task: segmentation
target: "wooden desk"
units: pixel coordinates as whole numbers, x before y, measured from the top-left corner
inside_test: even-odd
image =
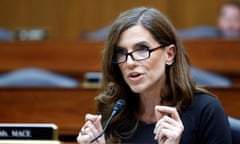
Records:
[[[1,55],[0,60],[0,72],[4,72],[21,68],[28,67],[35,67],[69,75],[78,76],[85,72],[94,71],[101,71],[101,59],[104,42],[92,42],[76,40],[47,40],[45,41],[22,41],[4,42],[0,42],[0,51]]]
[[[0,119],[0,123],[55,123],[59,128],[59,135],[78,135],[79,129],[82,125],[85,118],[85,113],[95,113],[95,103],[94,98],[98,93],[98,89],[60,89],[46,88],[36,89],[32,88],[26,89],[4,89],[0,89],[0,113],[1,117]]]
[[[190,58],[191,64],[196,67],[217,73],[225,75],[237,81],[239,80],[240,76],[240,69],[239,65],[240,59],[240,40],[227,40],[215,39],[211,39],[209,40],[194,40],[184,41],[184,45],[187,52]]]
[[[56,123],[59,127],[59,134],[64,136],[65,135],[78,135],[79,129],[83,124],[85,113],[95,113],[96,106],[95,105],[94,97],[99,93],[99,89],[61,89],[45,88],[37,89],[33,88],[25,89],[13,89],[1,88],[0,91],[0,114],[1,116],[0,123],[4,123],[8,122],[15,123],[24,122],[29,123],[33,122],[38,123]],[[210,88],[209,90],[217,95],[223,106],[228,114],[236,118],[240,118],[240,104],[239,106],[240,98],[240,88]]]

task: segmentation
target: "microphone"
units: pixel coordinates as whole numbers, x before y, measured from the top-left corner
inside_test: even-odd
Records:
[[[92,143],[102,136],[106,130],[110,122],[114,116],[120,112],[123,108],[125,104],[125,101],[122,99],[118,99],[120,100],[117,100],[113,108],[113,110],[104,127],[103,131],[96,137],[89,142],[90,143]]]

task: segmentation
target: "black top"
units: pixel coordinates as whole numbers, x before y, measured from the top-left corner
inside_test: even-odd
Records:
[[[231,144],[231,132],[227,116],[218,100],[214,97],[210,96],[206,94],[197,94],[193,101],[191,105],[185,110],[180,112],[180,116],[184,126],[184,131],[181,138],[181,144]],[[156,123],[151,124],[147,124],[143,122],[139,122],[138,130],[136,132],[131,138],[127,139],[122,139],[122,143],[145,143],[149,144],[158,143],[154,139],[153,131]]]

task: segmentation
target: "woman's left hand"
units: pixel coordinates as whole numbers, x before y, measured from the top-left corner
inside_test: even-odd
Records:
[[[167,106],[161,106],[157,105],[159,106],[155,106],[155,114],[158,121],[157,122],[154,130],[155,138],[158,142],[160,144],[178,144],[180,141],[182,133],[184,129],[184,127],[181,120],[176,108]]]

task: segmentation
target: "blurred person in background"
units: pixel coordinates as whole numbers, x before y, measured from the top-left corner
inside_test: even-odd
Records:
[[[222,36],[226,38],[239,38],[240,36],[240,3],[238,2],[227,2],[229,3],[225,3],[220,7],[218,21],[218,26],[220,30]]]
[[[240,3],[235,1],[227,2],[220,5],[218,15],[217,21],[217,25],[215,26],[208,26],[210,25],[191,27],[193,28],[182,29],[178,30],[178,33],[180,37],[182,40],[195,39],[217,38],[231,39],[235,39],[240,38]]]

